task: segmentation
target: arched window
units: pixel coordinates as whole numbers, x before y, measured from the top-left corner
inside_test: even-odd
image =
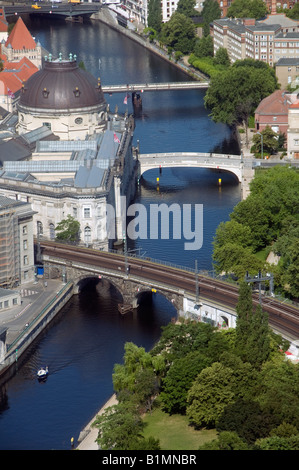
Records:
[[[49,231],[50,239],[53,240],[55,239],[55,228],[54,224],[50,223],[49,226]]]
[[[90,242],[91,244],[91,231],[90,227],[86,226],[88,227],[85,227],[84,232],[84,242],[89,244]]]
[[[37,221],[37,236],[39,236],[43,234],[43,225],[41,221]]]

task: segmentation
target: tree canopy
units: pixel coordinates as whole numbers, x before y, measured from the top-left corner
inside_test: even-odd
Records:
[[[263,18],[266,14],[268,10],[266,4],[261,0],[234,0],[228,9],[227,14],[228,17],[239,18],[253,18],[258,19]]]
[[[211,112],[212,119],[217,122],[222,122],[231,125],[240,122],[245,122],[262,100],[273,92],[277,87],[277,80],[273,71],[267,64],[259,61],[243,60],[245,61],[237,61],[230,67],[222,72],[217,74],[211,78],[210,85],[205,96],[205,105]],[[247,108],[246,113],[243,105],[245,101]]]
[[[171,17],[169,21],[163,24],[161,29],[160,40],[169,47],[182,52],[183,54],[187,54],[193,50],[195,42],[195,26],[192,20],[188,17],[181,13],[175,12]]]
[[[277,288],[281,287],[285,292],[296,298],[299,294],[299,251],[298,247],[299,223],[299,174],[297,169],[277,166],[267,170],[258,172],[250,185],[251,193],[247,198],[236,205],[230,215],[230,220],[219,225],[216,231],[214,242],[213,258],[215,262],[215,267],[218,272],[234,273],[242,279],[247,271],[254,276],[260,269],[274,272],[274,281]],[[280,257],[279,265],[270,267],[256,254],[267,247]]]

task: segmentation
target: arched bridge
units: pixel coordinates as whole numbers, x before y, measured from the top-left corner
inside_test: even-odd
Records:
[[[243,159],[241,155],[232,155],[208,153],[186,152],[175,152],[173,153],[163,153],[141,154],[138,157],[140,165],[140,176],[148,170],[156,168],[183,167],[190,167],[203,168],[216,169],[230,172],[234,174],[241,184],[243,177]]]
[[[178,313],[183,312],[185,298],[192,300],[200,310],[203,304],[212,304],[221,308],[225,311],[230,310],[234,311],[238,300],[238,286],[198,273],[191,269],[164,264],[147,259],[128,256],[118,253],[105,252],[86,248],[41,240],[40,245],[41,253],[44,264],[52,266],[57,275],[64,275],[69,280],[73,280],[78,290],[83,279],[93,277],[109,280],[122,294],[124,304],[132,308],[137,308],[139,298],[142,293],[148,293],[159,292],[169,299],[176,308]],[[294,338],[299,339],[299,309],[295,306],[280,302],[274,298],[262,296],[262,307],[269,315],[269,322],[272,327]],[[253,294],[253,302],[256,306],[259,302],[259,294]]]

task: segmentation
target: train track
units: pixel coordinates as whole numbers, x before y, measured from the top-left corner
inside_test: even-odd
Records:
[[[126,262],[129,264],[131,276],[135,276],[148,283],[161,283],[177,289],[186,291],[194,294],[196,289],[196,276],[194,271],[188,270],[188,268],[179,268],[167,265],[160,264],[149,259],[127,256],[127,262],[124,254],[99,251],[88,248],[61,244],[43,240],[39,242],[42,254],[47,255],[69,261],[81,263],[100,268],[112,270],[119,274],[125,272]],[[269,314],[269,324],[275,329],[279,331],[284,332],[290,337],[299,339],[299,308],[295,306],[284,303],[274,298],[262,296],[262,309]],[[200,297],[214,301],[235,310],[238,299],[238,286],[219,280],[214,279],[198,274],[197,277]],[[258,294],[253,293],[253,303],[256,307],[259,303],[259,298]]]

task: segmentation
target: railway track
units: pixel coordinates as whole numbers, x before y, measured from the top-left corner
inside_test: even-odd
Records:
[[[89,248],[60,244],[53,242],[41,240],[40,243],[41,253],[69,261],[81,263],[100,268],[113,270],[117,273],[125,273],[126,263],[130,265],[130,275],[138,277],[142,280],[150,284],[156,282],[165,284],[194,294],[196,287],[196,277],[195,272],[186,268],[181,268],[157,263],[148,259],[133,257],[128,255],[126,260],[125,254],[97,251]],[[278,331],[285,332],[290,336],[295,338],[299,338],[299,308],[280,301],[274,298],[262,296],[262,304],[263,310],[267,312],[269,316],[269,324]],[[235,309],[238,299],[238,286],[224,281],[214,279],[198,274],[197,278],[198,282],[199,293],[202,297],[222,304],[230,308]],[[259,298],[258,294],[253,293],[253,303],[256,307],[259,302]]]

